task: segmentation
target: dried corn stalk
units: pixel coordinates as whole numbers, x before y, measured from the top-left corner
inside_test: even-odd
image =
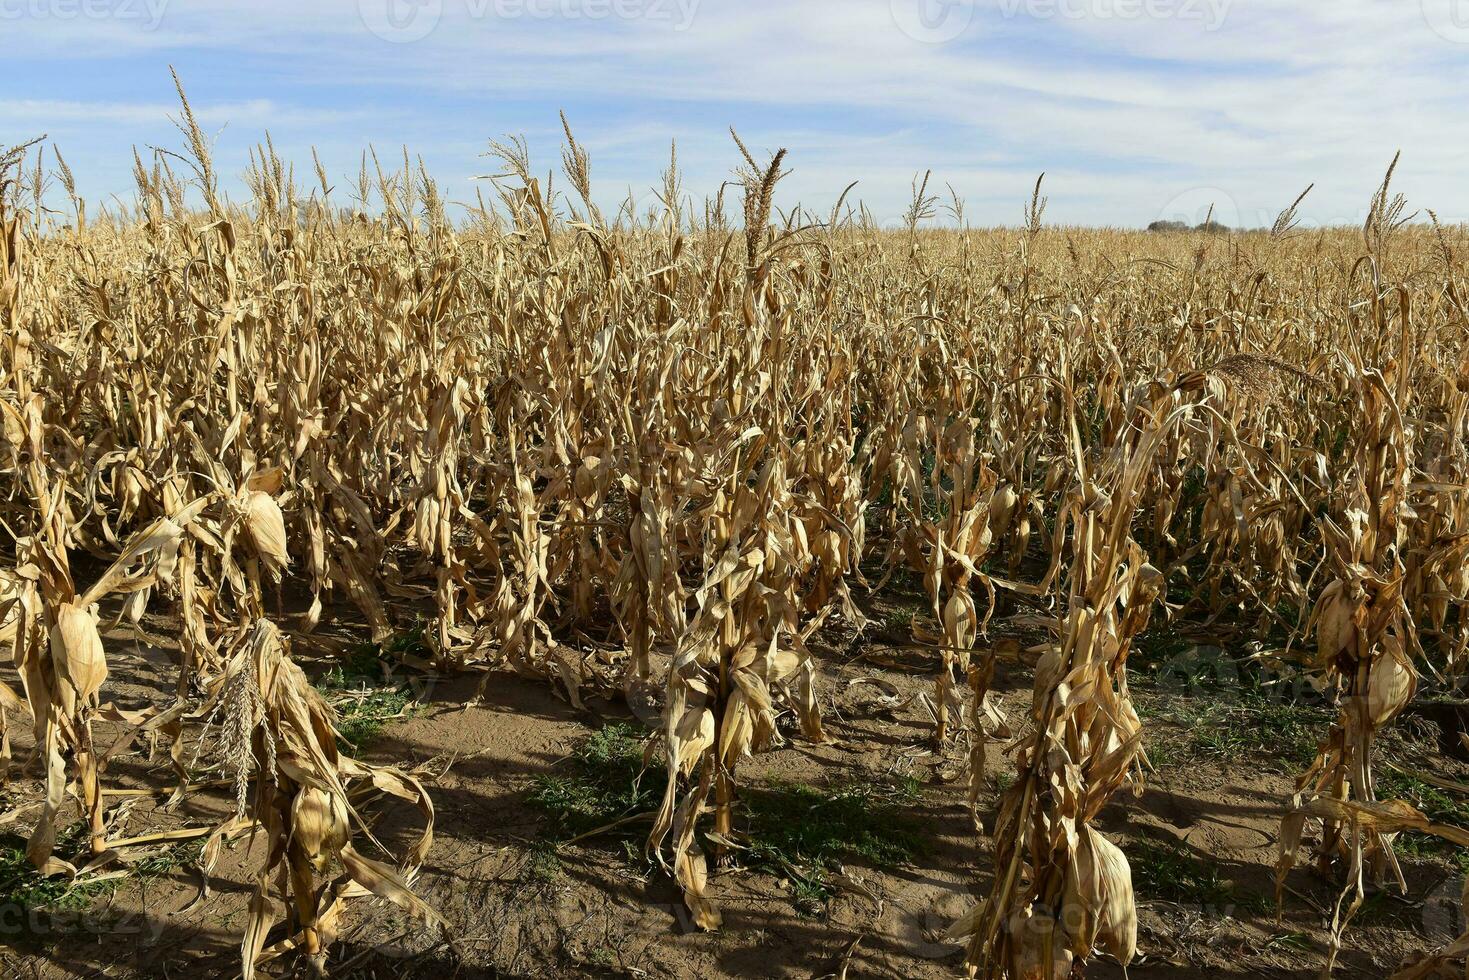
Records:
[[[884,234],[866,209],[836,207],[822,230],[774,207],[783,156],[761,165],[741,146],[742,227],[719,196],[691,207],[672,163],[656,207],[592,208],[588,156],[565,129],[574,212],[514,139],[494,147],[505,163],[499,211],[483,203],[457,226],[423,165],[366,158],[349,204],[324,176],[308,196],[268,142],[251,154],[247,202],[223,198],[204,132],[183,103],[184,154],[134,157],[135,207],[47,209],[30,147],[0,151],[0,488],[0,606],[0,645],[39,680],[0,688],[0,753],[8,716],[54,698],[65,781],[90,717],[166,737],[182,793],[196,723],[169,707],[129,721],[97,701],[93,613],[62,574],[65,555],[112,563],[161,519],[182,527],[172,579],[123,585],[107,614],[144,637],[144,613],[169,602],[179,624],[178,702],[235,689],[250,764],[244,790],[273,794],[260,817],[281,831],[308,825],[319,843],[279,855],[281,898],[321,854],[339,853],[343,797],[328,780],[272,770],[266,731],[284,722],[239,658],[273,603],[310,594],[299,631],[357,615],[384,646],[422,609],[436,668],[502,663],[565,686],[573,703],[588,685],[665,706],[670,769],[679,774],[660,821],[676,873],[707,924],[702,849],[733,854],[738,758],[775,740],[784,698],[816,733],[810,631],[837,617],[862,625],[866,567],[919,572],[935,624],[916,635],[945,666],[937,697],[949,730],[961,719],[955,673],[969,659],[972,791],[983,772],[986,739],[1001,734],[979,639],[992,585],[1045,599],[1066,582],[1055,655],[1044,660],[1036,715],[1056,739],[1026,756],[1030,801],[1001,815],[1026,838],[1005,910],[1043,927],[1065,906],[1086,914],[1016,953],[1028,970],[1109,942],[1125,952],[1127,896],[1120,855],[1085,825],[1136,753],[1120,663],[1158,569],[1197,577],[1181,616],[1269,625],[1315,605],[1318,646],[1333,648],[1333,672],[1370,705],[1340,746],[1348,803],[1360,802],[1367,721],[1387,717],[1412,683],[1399,652],[1431,683],[1463,673],[1469,641],[1466,287],[1459,229],[1407,227],[1384,181],[1366,228],[1367,257],[1348,235],[1162,236],[1041,227],[1038,191],[1022,233],[917,227],[935,210],[923,184],[902,235]],[[1358,445],[1393,414],[1413,461],[1399,490],[1394,449],[1369,466]],[[322,948],[333,894],[292,912],[291,942]],[[1338,844],[1360,837],[1376,863],[1384,835],[1324,809]],[[1357,395],[1363,365],[1382,365],[1397,408]],[[1137,386],[1181,373],[1175,392],[1135,412]],[[365,784],[336,760],[349,823]],[[1154,438],[1153,459],[1122,493],[1124,463]],[[127,569],[135,577],[165,566],[163,549]],[[1343,799],[1331,769],[1315,801]],[[1390,477],[1377,491],[1362,479],[1374,465]]]
[[[1347,886],[1333,918],[1328,970],[1334,962],[1345,929],[1365,898],[1364,880],[1381,881],[1389,874],[1407,889],[1392,847],[1393,832],[1372,821],[1338,819],[1334,804],[1377,804],[1372,768],[1375,736],[1408,705],[1419,683],[1413,656],[1417,647],[1417,632],[1403,594],[1408,472],[1412,464],[1412,445],[1402,421],[1403,386],[1395,394],[1383,373],[1363,370],[1355,386],[1361,414],[1351,477],[1346,481],[1337,516],[1325,522],[1331,578],[1320,594],[1312,614],[1316,637],[1317,669],[1339,689],[1343,704],[1316,760],[1299,779],[1291,810],[1283,820],[1277,873],[1278,901],[1310,814],[1321,816],[1324,831],[1316,854],[1323,871],[1338,857],[1346,862]]]
[[[391,901],[429,925],[444,926],[441,917],[412,892],[411,881],[432,845],[433,807],[423,786],[412,776],[393,768],[367,766],[338,753],[332,710],[287,653],[283,636],[267,619],[237,630],[222,674],[215,678],[200,714],[220,729],[215,753],[236,784],[239,804],[236,816],[221,826],[205,850],[205,869],[214,864],[225,833],[247,814],[266,836],[265,858],[257,873],[242,948],[242,972],[248,980],[260,964],[295,949],[301,951],[319,971],[324,966],[327,949],[337,936],[341,912],[347,899],[371,894]],[[425,817],[424,831],[395,867],[363,855],[353,840],[376,843],[358,811],[373,798],[387,793],[418,807]],[[286,937],[268,946],[266,941],[280,902],[286,903]],[[340,874],[328,879],[330,869],[340,866]]]
[[[1123,853],[1089,824],[1120,786],[1141,779],[1142,728],[1127,689],[1126,662],[1135,637],[1147,627],[1153,605],[1166,592],[1166,580],[1132,537],[1131,527],[1149,478],[1166,451],[1178,452],[1173,436],[1178,428],[1200,417],[1222,436],[1238,437],[1208,402],[1219,392],[1197,375],[1185,375],[1172,386],[1157,384],[1144,388],[1111,450],[1093,473],[1083,452],[1070,385],[1066,386],[1076,485],[1061,508],[1055,543],[1062,544],[1061,526],[1071,527],[1067,612],[1056,624],[1057,641],[1036,664],[1032,716],[1036,730],[1022,741],[1016,754],[1018,779],[1003,795],[995,830],[995,881],[988,898],[952,928],[952,935],[968,937],[967,962],[972,973],[1013,980],[1056,980],[1080,970],[1095,948],[1104,949],[1126,965],[1136,950],[1136,918],[1129,866]]]
[[[1132,640],[1146,625],[1152,604],[1163,591],[1162,575],[1150,565],[1127,531],[1165,419],[1154,415],[1131,443],[1115,449],[1098,475],[1090,476],[1078,450],[1079,484],[1061,514],[1072,526],[1069,611],[1059,624],[1056,644],[1037,663],[1032,716],[1036,728],[1017,751],[1018,780],[1004,795],[994,833],[996,878],[989,898],[955,927],[955,935],[969,936],[967,959],[972,973],[1015,980],[1059,980],[1100,946],[1126,964],[1134,953],[1137,932],[1130,871],[1122,853],[1088,824],[1114,792],[1132,779],[1141,750],[1141,726],[1127,693],[1125,664]]]

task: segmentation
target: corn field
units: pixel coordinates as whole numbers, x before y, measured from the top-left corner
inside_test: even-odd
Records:
[[[812,639],[868,630],[871,600],[898,573],[920,580],[927,603],[910,637],[931,671],[932,743],[960,747],[987,878],[973,883],[983,899],[951,926],[970,975],[1015,980],[1080,976],[1102,954],[1126,965],[1140,950],[1129,856],[1094,824],[1148,778],[1150,740],[1129,693],[1128,655],[1151,628],[1181,619],[1235,623],[1240,644],[1281,627],[1284,655],[1333,693],[1338,713],[1280,811],[1278,899],[1306,860],[1338,882],[1328,960],[1352,943],[1351,921],[1372,887],[1402,882],[1394,842],[1407,829],[1469,846],[1469,834],[1378,792],[1374,745],[1423,689],[1453,690],[1469,662],[1469,323],[1464,230],[1408,211],[1387,173],[1361,229],[1302,230],[1290,206],[1269,231],[1161,234],[1047,226],[1041,183],[1011,229],[968,229],[958,199],[944,228],[924,177],[902,228],[884,228],[845,196],[828,214],[775,208],[786,152],[762,160],[734,137],[735,175],[718,197],[695,204],[671,159],[652,210],[598,208],[588,155],[567,126],[560,174],[540,175],[520,141],[491,144],[501,172],[462,215],[417,160],[366,155],[354,187],[335,187],[319,163],[305,183],[268,141],[250,156],[247,203],[229,200],[185,99],[183,152],[135,158],[136,200],[102,210],[78,198],[67,163],[45,142],[0,152],[0,661],[0,781],[38,773],[45,797],[27,816],[27,860],[47,877],[96,872],[121,846],[111,826],[104,724],[152,747],[162,790],[181,798],[222,782],[234,811],[206,834],[201,866],[248,838],[257,874],[240,940],[242,975],[287,956],[323,965],[353,901],[374,895],[446,929],[414,883],[434,844],[433,780],[412,766],[368,765],[340,748],[334,713],[298,662],[336,622],[379,644],[419,617],[428,651],[415,671],[481,675],[481,695],[508,670],[542,679],[574,703],[595,692],[657,711],[646,757],[669,775],[646,845],[702,930],[722,928],[709,884],[738,853],[742,761],[791,740],[823,741],[823,670]],[[175,651],[174,696],[138,711],[111,702],[107,632],[120,628]],[[992,692],[997,666],[1034,675],[1029,715],[1008,718]],[[416,817],[419,837],[396,849],[377,842],[376,815],[394,807]],[[1469,933],[1396,976],[1428,977],[1469,955]],[[58,829],[85,823],[87,868],[56,853]],[[995,813],[978,807],[980,781],[1002,769],[1012,776]],[[1023,644],[998,640],[997,625],[1020,615],[1040,631]],[[174,635],[149,636],[144,615],[167,615]],[[10,735],[25,728],[34,750],[13,758]]]

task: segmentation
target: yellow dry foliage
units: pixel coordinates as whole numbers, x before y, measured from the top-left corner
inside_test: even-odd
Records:
[[[672,166],[652,214],[593,207],[587,156],[567,131],[569,196],[534,174],[523,143],[494,144],[506,170],[460,221],[420,163],[365,161],[355,189],[301,188],[269,144],[252,157],[247,205],[227,201],[186,100],[187,155],[136,159],[137,200],[130,208],[43,210],[26,146],[0,156],[0,650],[18,670],[21,691],[0,683],[0,769],[11,772],[7,716],[30,715],[48,790],[30,857],[53,873],[55,823],[75,786],[100,856],[109,842],[91,726],[97,719],[167,740],[182,794],[199,756],[235,784],[238,812],[210,836],[205,865],[239,832],[267,835],[243,947],[243,971],[295,949],[321,964],[347,899],[373,893],[439,923],[411,886],[433,838],[430,794],[412,773],[362,764],[338,752],[332,716],[291,653],[312,645],[324,616],[360,618],[364,636],[383,642],[415,614],[427,615],[428,670],[507,666],[580,695],[594,689],[661,710],[658,743],[671,779],[649,840],[705,929],[721,924],[708,876],[735,851],[738,763],[791,737],[822,740],[821,683],[810,642],[820,629],[864,630],[866,598],[900,571],[921,580],[930,613],[913,620],[913,646],[933,653],[935,740],[965,740],[973,801],[993,743],[1009,741],[1016,775],[994,823],[995,879],[984,902],[958,924],[972,969],[989,977],[1060,978],[1100,949],[1126,963],[1137,947],[1134,893],[1126,855],[1091,824],[1118,789],[1144,778],[1147,738],[1127,692],[1127,656],[1181,574],[1193,580],[1188,612],[1288,627],[1291,648],[1341,695],[1341,714],[1286,810],[1280,874],[1288,872],[1307,821],[1324,823],[1321,861],[1342,863],[1353,901],[1338,915],[1337,943],[1370,875],[1393,875],[1392,833],[1407,826],[1440,832],[1404,803],[1375,799],[1372,740],[1410,702],[1423,677],[1447,684],[1469,663],[1469,352],[1463,229],[1408,223],[1385,178],[1364,230],[1299,231],[1289,210],[1270,232],[1160,234],[1042,226],[1039,184],[1019,230],[924,229],[926,178],[901,232],[840,204],[823,220],[773,207],[785,153],[760,163],[740,143],[737,219],[721,197],[694,207]],[[109,704],[106,631],[152,612],[176,622],[177,699],[134,713]],[[1051,633],[1034,653],[1034,705],[1017,725],[993,699],[995,610],[1019,604]],[[389,861],[366,858],[367,809],[388,798],[419,808],[427,826],[418,843]],[[86,588],[72,569],[108,568]]]

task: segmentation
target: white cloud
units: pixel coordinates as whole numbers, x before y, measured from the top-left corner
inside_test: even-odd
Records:
[[[149,104],[23,99],[0,99],[0,121],[10,124],[23,122],[60,124],[93,123],[152,126],[168,122],[179,115],[179,106],[174,103]],[[338,124],[367,118],[367,110],[343,111],[282,106],[268,99],[251,99],[240,102],[216,103],[194,106],[201,125],[238,124],[244,126],[306,126]]]
[[[735,159],[724,124],[740,121],[753,144],[790,147],[796,170],[785,191],[818,207],[854,178],[879,210],[900,211],[912,172],[931,166],[970,198],[981,220],[1011,220],[1035,171],[1049,169],[1055,220],[1140,223],[1189,188],[1221,188],[1249,220],[1272,213],[1314,180],[1306,216],[1329,221],[1358,213],[1395,149],[1403,148],[1402,187],[1449,218],[1469,219],[1469,187],[1458,174],[1469,147],[1450,81],[1469,69],[1469,47],[1436,34],[1413,2],[1257,0],[1053,0],[1067,10],[1116,11],[1115,3],[1216,6],[1222,21],[1184,17],[1042,16],[1051,0],[983,0],[968,30],[949,44],[922,44],[896,27],[888,0],[701,0],[686,31],[662,19],[551,19],[471,16],[489,0],[443,0],[438,28],[417,43],[391,44],[366,30],[356,0],[172,3],[154,32],[100,22],[23,23],[21,48],[60,58],[110,36],[117,57],[158,64],[160,99],[169,95],[162,63],[176,54],[210,52],[210,91],[229,98],[199,105],[202,117],[235,130],[271,127],[283,149],[305,151],[313,139],[339,151],[344,167],[365,142],[415,141],[431,162],[465,175],[482,167],[454,155],[505,129],[528,129],[541,162],[554,160],[555,108],[568,105],[579,136],[594,151],[593,166],[614,191],[653,184],[674,136],[694,191],[712,191]],[[0,126],[90,122],[120,131],[162,119],[169,106],[0,99]],[[255,91],[260,64],[269,66],[270,98]],[[347,84],[360,92],[361,105],[340,105]],[[380,99],[401,107],[397,113],[371,108]]]

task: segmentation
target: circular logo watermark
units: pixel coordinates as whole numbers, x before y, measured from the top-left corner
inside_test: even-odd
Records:
[[[1238,205],[1226,191],[1213,187],[1200,187],[1190,189],[1176,195],[1161,208],[1155,217],[1159,222],[1174,222],[1196,228],[1209,219],[1215,226],[1241,227],[1241,214]]]
[[[976,0],[890,0],[891,15],[895,24],[904,34],[921,43],[940,44],[955,40],[965,33],[974,21]]]
[[[1461,903],[1464,884],[1463,879],[1450,878],[1424,898],[1422,905],[1422,923],[1424,935],[1436,944],[1447,944],[1462,934],[1465,928],[1464,913]]]
[[[392,43],[410,43],[424,39],[437,28],[443,14],[443,0],[358,0],[358,8],[361,21],[372,34],[385,41]]]
[[[925,959],[945,959],[960,952],[965,945],[962,941],[950,939],[947,934],[951,926],[960,918],[971,910],[976,900],[952,885],[935,878],[926,877],[921,880],[934,886],[921,893],[921,903],[917,909],[894,908],[898,918],[894,930],[894,939],[907,953]]]
[[[1469,44],[1469,0],[1420,0],[1422,16],[1429,28],[1444,39],[1454,43]]]

